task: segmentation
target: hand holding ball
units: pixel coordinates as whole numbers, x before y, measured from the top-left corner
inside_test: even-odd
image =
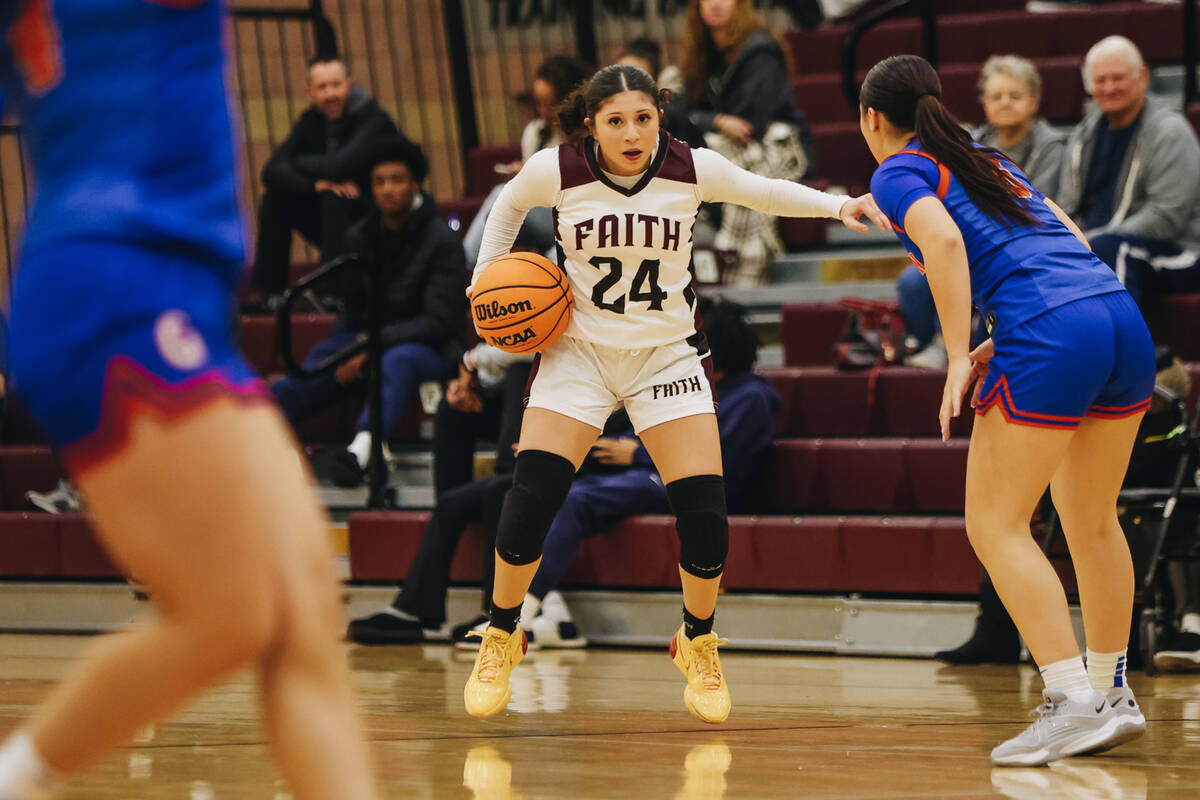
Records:
[[[574,302],[569,284],[562,269],[539,254],[520,252],[503,256],[490,263],[476,280],[470,302],[472,318],[477,332],[485,342],[507,352],[516,353],[538,352],[550,346],[563,334],[569,323]]]

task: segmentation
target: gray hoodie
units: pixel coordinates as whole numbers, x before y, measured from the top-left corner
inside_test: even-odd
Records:
[[[1034,186],[1045,195],[1053,199],[1058,193],[1059,179],[1067,135],[1055,129],[1044,118],[1037,118],[1022,140],[1007,150],[1001,146],[995,126],[986,124],[974,130],[972,135],[976,142],[1003,152],[1019,167]]]
[[[1130,234],[1175,244],[1187,250],[1200,252],[1200,145],[1186,118],[1160,99],[1149,95],[1122,165],[1113,199],[1114,213],[1108,225],[1087,234],[1111,233]],[[1102,114],[1093,106],[1069,136],[1055,201],[1078,223],[1086,170],[1090,163]]]

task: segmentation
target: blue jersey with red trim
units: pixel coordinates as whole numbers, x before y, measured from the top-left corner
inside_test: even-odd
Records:
[[[957,179],[914,139],[906,149],[884,160],[872,175],[871,191],[880,208],[886,214],[914,262],[923,269],[923,258],[919,249],[903,231],[904,218],[913,203],[926,196],[939,198],[962,234],[970,270],[972,297],[977,308],[997,325],[1013,326],[1073,300],[1123,290],[1113,271],[1080,242],[1044,202],[1044,197],[1015,165],[1004,158],[999,163],[1011,175],[1015,191],[1026,200],[1039,226],[1011,225],[991,218],[975,206]]]
[[[226,80],[225,9],[222,0],[11,0],[0,4],[0,88],[21,118],[37,184],[22,248],[24,258],[66,241],[96,240],[189,254],[220,270],[241,270],[245,253],[244,225],[238,194],[238,175]]]

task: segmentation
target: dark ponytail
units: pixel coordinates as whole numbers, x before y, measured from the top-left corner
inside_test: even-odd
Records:
[[[995,149],[976,146],[967,132],[941,102],[941,84],[936,72],[927,61],[913,54],[889,57],[874,66],[864,80],[860,93],[861,109],[874,108],[900,130],[912,130],[926,151],[949,169],[976,206],[990,218],[1010,224],[1035,226],[1040,224],[1029,207],[1016,192],[1015,179],[1003,170],[998,160],[1005,157]]]
[[[626,91],[638,91],[644,93],[661,109],[671,97],[668,90],[659,90],[653,77],[643,69],[632,65],[614,64],[602,68],[587,82],[568,95],[556,109],[557,120],[564,135],[568,140],[581,138],[587,134],[585,119],[593,117],[611,96]]]

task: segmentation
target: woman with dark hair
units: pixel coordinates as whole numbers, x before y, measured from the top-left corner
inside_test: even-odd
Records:
[[[506,176],[513,174],[535,153],[543,149],[556,146],[564,140],[557,124],[556,107],[567,95],[591,76],[595,69],[585,61],[571,55],[554,55],[546,58],[535,71],[529,94],[518,98],[528,97],[535,114],[524,127],[520,138],[521,160],[496,165],[496,171]],[[541,210],[528,217],[519,235],[520,244],[534,251],[545,253],[554,247],[552,223],[548,212]],[[486,220],[503,185],[499,184],[490,191],[463,237],[463,242],[468,262],[473,265],[477,258]]]
[[[950,362],[939,416],[944,440],[971,384],[979,377],[971,403],[976,412],[967,465],[965,513],[968,537],[1041,670],[1046,687],[1037,720],[1022,733],[996,747],[990,756],[996,765],[1031,766],[1082,753],[1105,750],[1142,735],[1146,723],[1123,676],[1133,594],[1133,573],[1129,550],[1117,518],[1116,499],[1140,421],[1150,403],[1155,375],[1153,344],[1138,309],[1110,269],[1093,254],[1076,225],[1000,152],[976,144],[940,102],[941,86],[934,68],[917,56],[896,56],[880,62],[866,75],[860,95],[860,128],[879,166],[872,178],[872,191],[913,260],[926,272],[937,306]],[[1029,519],[1048,483],[1074,558],[1088,647],[1086,671],[1076,643],[1061,582],[1030,534]],[[991,339],[967,352],[972,299],[987,321]]]
[[[540,563],[546,532],[565,500],[574,475],[614,408],[623,406],[664,484],[681,543],[679,564],[684,598],[684,622],[671,641],[671,657],[688,679],[684,704],[701,720],[717,724],[727,717],[731,703],[716,650],[722,641],[712,631],[716,597],[728,547],[725,489],[707,342],[695,323],[696,296],[690,285],[691,231],[700,202],[742,203],[772,214],[840,218],[849,228],[867,230],[858,218],[866,213],[880,226],[884,221],[869,196],[852,199],[744,172],[710,149],[694,151],[660,131],[661,97],[653,78],[641,68],[615,64],[599,70],[587,85],[570,96],[559,112],[560,126],[571,142],[534,155],[504,188],[488,221],[475,274],[509,250],[528,210],[552,205],[561,262],[577,301],[565,336],[538,356],[526,404],[513,481],[501,511],[490,622],[463,697],[468,712],[481,718],[501,712],[511,696],[510,671],[523,657],[527,640],[518,623],[522,602]]]
[[[686,14],[682,45],[683,96],[670,108],[671,132],[694,146],[712,147],[738,166],[763,176],[798,181],[811,163],[811,138],[806,120],[794,102],[785,54],[751,0],[691,0]],[[729,272],[729,281],[738,286],[763,284],[768,260],[782,250],[774,217],[752,209],[730,205],[721,210],[721,222],[712,245],[718,250],[737,252],[737,262]]]

